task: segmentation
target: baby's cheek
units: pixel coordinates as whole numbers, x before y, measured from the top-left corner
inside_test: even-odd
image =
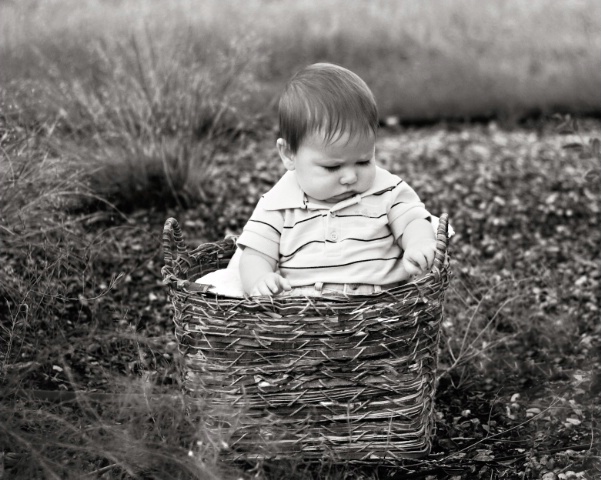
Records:
[[[334,193],[339,193],[334,191],[337,185],[337,182],[323,175],[321,177],[317,177],[315,181],[313,186],[320,194],[324,198],[328,198]]]
[[[362,176],[362,180],[364,189],[364,191],[370,188],[373,184],[374,183],[376,170],[375,169],[375,165],[373,166],[367,167],[366,170]]]

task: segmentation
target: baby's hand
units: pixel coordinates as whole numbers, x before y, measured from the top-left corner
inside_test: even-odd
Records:
[[[402,265],[408,275],[413,276],[428,272],[432,267],[435,255],[436,245],[436,241],[432,240],[426,240],[421,242],[410,245],[405,249],[402,260]]]
[[[270,272],[259,278],[259,279],[251,291],[251,296],[275,295],[285,290],[287,291],[291,289],[290,283],[280,275],[274,272]]]

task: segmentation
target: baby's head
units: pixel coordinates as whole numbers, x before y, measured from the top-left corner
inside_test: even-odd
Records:
[[[276,143],[283,162],[288,170],[295,170],[301,188],[313,199],[335,202],[357,193],[361,193],[371,187],[375,173],[374,151],[378,121],[377,106],[372,92],[362,79],[352,72],[340,66],[324,63],[319,63],[310,66],[297,73],[287,84],[279,102],[280,137]]]
[[[378,126],[378,114],[377,107],[373,94],[365,82],[356,74],[340,66],[326,63],[318,63],[309,66],[299,72],[289,80],[279,100],[279,120],[280,134],[286,142],[292,153],[296,153],[303,141],[310,133],[324,132],[326,140],[334,140],[343,133],[348,133],[351,137],[356,134],[368,136],[376,133]]]

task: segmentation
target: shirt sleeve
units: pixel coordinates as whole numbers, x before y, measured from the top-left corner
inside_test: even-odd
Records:
[[[279,262],[279,249],[281,233],[283,229],[284,221],[284,212],[281,210],[267,210],[262,206],[264,197],[262,197],[244,228],[242,233],[237,241],[237,245],[243,249],[249,247],[260,252]]]
[[[388,221],[395,240],[401,237],[406,228],[413,220],[420,219],[430,219],[430,215],[416,193],[408,184],[403,181],[396,186],[394,190],[391,191],[392,199],[390,208],[388,210]]]

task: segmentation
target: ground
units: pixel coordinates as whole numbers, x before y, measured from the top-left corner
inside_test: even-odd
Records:
[[[189,246],[239,232],[260,196],[282,173],[270,134],[238,138],[235,148],[219,153],[204,200],[186,205],[144,208],[144,201],[130,209],[98,208],[69,212],[67,219],[84,219],[55,230],[32,235],[26,219],[6,224],[2,234],[2,316],[3,346],[0,360],[3,388],[0,416],[0,452],[4,452],[0,478],[81,478],[85,473],[108,478],[165,478],[165,464],[174,478],[283,478],[333,478],[524,478],[597,478],[601,470],[599,455],[600,330],[599,313],[599,160],[563,146],[577,141],[589,146],[600,130],[597,122],[585,122],[579,135],[559,134],[550,120],[503,128],[494,123],[387,129],[378,141],[378,161],[410,182],[433,213],[448,212],[457,235],[452,239],[450,252],[453,275],[446,299],[436,399],[436,434],[431,457],[393,469],[324,465],[316,468],[301,464],[229,465],[202,463],[193,455],[203,425],[191,423],[181,392],[181,359],[173,330],[172,311],[162,279],[161,233],[164,220],[174,215],[180,222]]]

